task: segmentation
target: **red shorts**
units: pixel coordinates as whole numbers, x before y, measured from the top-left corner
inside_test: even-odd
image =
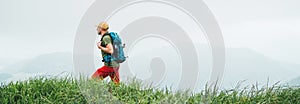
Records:
[[[111,80],[117,84],[119,84],[120,79],[119,76],[119,67],[111,68],[113,67],[104,66],[98,69],[97,70],[92,76],[92,78],[98,78],[103,79],[107,77],[108,76],[110,76]]]

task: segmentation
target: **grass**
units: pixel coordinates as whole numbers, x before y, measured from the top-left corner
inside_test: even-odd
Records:
[[[120,83],[118,86],[108,82],[96,80],[77,80],[70,78],[57,78],[35,77],[37,78],[30,79],[26,81],[16,82],[12,82],[8,84],[1,84],[0,89],[0,104],[11,104],[20,103],[29,104],[33,103],[58,104],[62,103],[66,104],[73,103],[77,104],[94,103],[130,103],[128,104],[137,103],[145,104],[154,103],[176,103],[183,104],[181,103],[194,104],[204,103],[221,104],[300,104],[300,87],[288,87],[274,86],[263,88],[259,88],[254,85],[251,87],[240,90],[236,89],[224,90],[205,89],[205,90],[199,93],[190,95],[187,91],[185,92],[177,92],[173,93],[168,89],[157,89],[149,87],[143,89],[140,82],[134,80],[129,84]]]

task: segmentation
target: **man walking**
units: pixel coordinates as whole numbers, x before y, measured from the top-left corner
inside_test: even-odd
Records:
[[[108,59],[108,61],[106,61],[107,59],[106,60],[107,55],[112,55],[114,52],[113,41],[112,36],[111,38],[109,31],[108,33],[109,25],[105,22],[101,22],[97,27],[97,31],[100,36],[101,34],[101,41],[97,43],[97,47],[101,50],[101,53],[103,58],[104,66],[98,69],[97,70],[92,76],[92,78],[99,78],[102,80],[108,76],[109,76],[114,83],[118,85],[120,80],[119,74],[119,70],[120,66],[119,62],[115,61],[116,60],[111,60],[111,58]]]

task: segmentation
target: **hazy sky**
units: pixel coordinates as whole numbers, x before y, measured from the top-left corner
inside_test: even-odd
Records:
[[[274,59],[299,64],[300,54],[299,56],[300,51],[299,47],[300,43],[300,0],[217,0],[204,0],[215,16],[223,32],[226,47],[246,47],[254,50]],[[62,51],[72,51],[74,38],[76,30],[82,16],[94,0],[0,0],[0,50],[0,58],[23,59],[30,58],[40,54]]]
[[[227,47],[247,47],[255,50],[266,55],[267,56],[277,60],[285,61],[300,64],[299,60],[300,58],[300,48],[299,50],[300,41],[300,1],[298,0],[235,0],[204,0],[208,6],[214,14],[216,18],[219,23],[224,35],[225,43]]]
[[[19,59],[30,58],[36,56],[40,54],[48,53],[60,51],[72,51],[73,47],[73,42],[76,30],[81,18],[85,12],[91,4],[93,0],[1,0],[0,3],[0,42],[1,40],[0,49],[0,58],[14,58]]]

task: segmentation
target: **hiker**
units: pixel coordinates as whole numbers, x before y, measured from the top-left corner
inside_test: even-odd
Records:
[[[120,81],[119,73],[120,63],[124,62],[125,60],[123,49],[125,47],[121,47],[121,40],[117,34],[118,33],[108,32],[109,26],[106,22],[101,22],[97,27],[98,36],[99,35],[102,37],[100,42],[97,43],[97,47],[101,50],[103,60],[101,61],[104,62],[104,66],[98,69],[97,70],[92,76],[92,78],[99,78],[102,80],[108,76],[110,76],[111,80],[116,84],[118,85]]]

